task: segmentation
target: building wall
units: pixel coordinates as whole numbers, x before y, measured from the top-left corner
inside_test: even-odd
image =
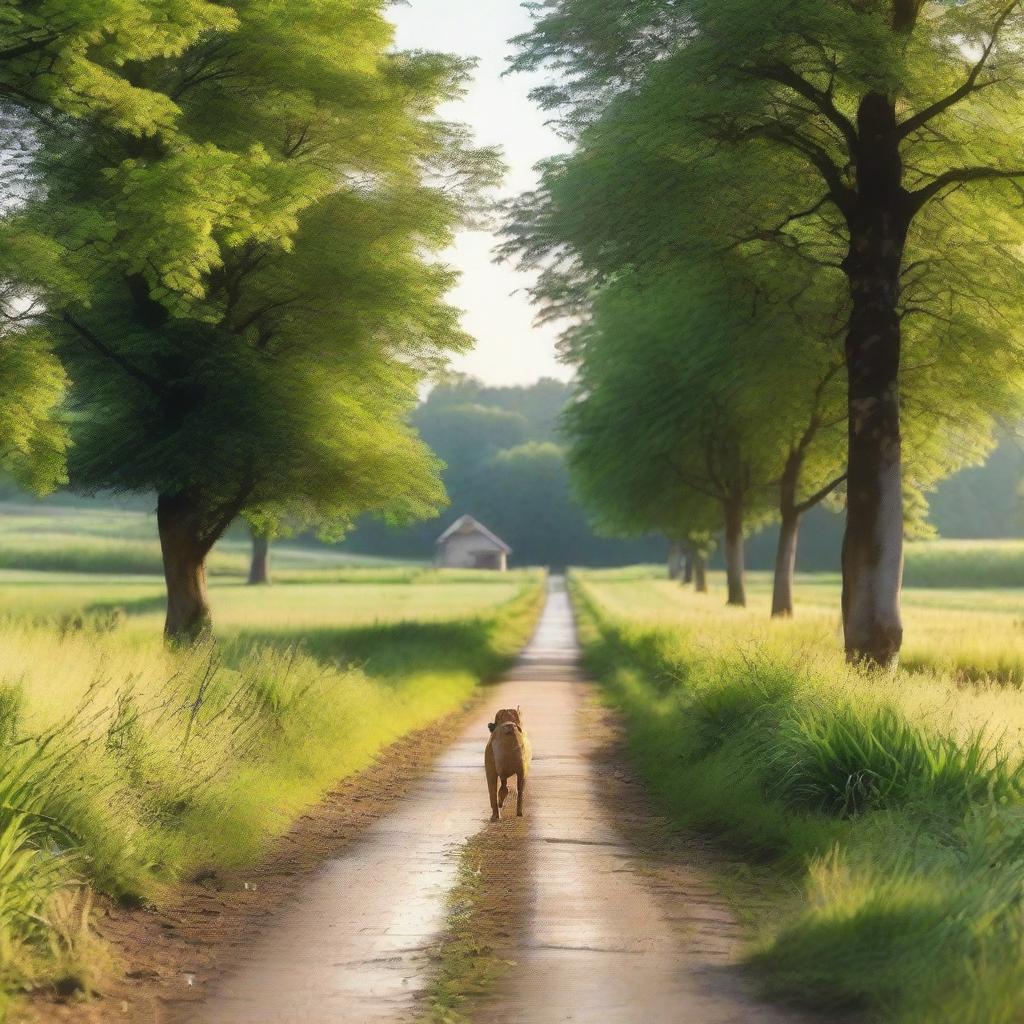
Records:
[[[439,547],[436,561],[438,566],[444,568],[475,568],[480,567],[479,557],[482,556],[493,564],[484,567],[494,568],[498,571],[505,571],[507,567],[507,559],[504,551],[497,548],[480,535],[475,534],[457,534]]]

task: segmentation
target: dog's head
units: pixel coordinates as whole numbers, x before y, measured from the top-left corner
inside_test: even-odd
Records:
[[[494,722],[489,723],[489,730],[493,733],[512,735],[523,730],[520,707],[515,709],[503,709],[498,711],[495,716]]]

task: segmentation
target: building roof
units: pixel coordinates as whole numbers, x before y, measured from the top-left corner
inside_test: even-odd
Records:
[[[512,550],[507,544],[470,515],[463,515],[452,524],[438,539],[436,543],[440,545],[446,542],[456,535],[463,535],[473,533],[481,535],[506,554],[511,554]]]

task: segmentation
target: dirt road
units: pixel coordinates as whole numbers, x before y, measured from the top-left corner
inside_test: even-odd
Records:
[[[793,1019],[752,1001],[730,963],[736,955],[737,926],[701,866],[699,848],[657,865],[628,836],[643,832],[650,814],[603,755],[605,739],[595,724],[590,685],[580,675],[572,614],[562,580],[555,578],[538,632],[517,667],[493,690],[491,702],[441,761],[421,778],[409,778],[408,798],[400,810],[374,823],[346,855],[325,865],[287,912],[256,941],[202,1007],[190,1007],[189,1024],[364,1024],[415,1019],[431,975],[430,951],[444,927],[447,895],[455,882],[460,848],[483,828],[509,827],[488,824],[489,811],[481,759],[489,718],[497,707],[523,706],[536,757],[527,797],[526,878],[510,895],[526,925],[511,935],[502,956],[514,962],[485,1002],[468,1011],[491,1024],[553,1024],[566,1021],[611,1024],[780,1022]]]

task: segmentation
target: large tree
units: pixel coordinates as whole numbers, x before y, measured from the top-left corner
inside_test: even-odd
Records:
[[[228,8],[201,0],[116,0],[102,4],[84,0],[26,0],[5,6],[0,15],[0,208],[6,219],[0,226],[0,466],[31,490],[44,491],[64,480],[63,456],[68,437],[56,414],[64,395],[65,376],[52,351],[52,339],[39,318],[41,293],[81,294],[81,282],[63,266],[62,249],[17,213],[39,185],[31,171],[40,126],[81,118],[140,136],[173,125],[177,110],[172,98],[133,82],[129,68],[136,62],[180,54],[210,31],[231,29],[235,15]]]
[[[855,0],[671,0],[549,0],[536,6],[535,30],[522,40],[521,68],[552,67],[556,81],[538,94],[549,106],[566,108],[566,130],[583,138],[617,96],[646,97],[642,147],[657,152],[667,173],[699,167],[704,183],[720,179],[708,225],[741,224],[744,239],[770,238],[833,270],[844,281],[851,309],[844,349],[848,378],[849,487],[843,559],[845,645],[850,656],[887,664],[898,653],[902,635],[899,600],[902,563],[901,296],[907,274],[926,274],[937,255],[929,236],[937,219],[948,226],[946,242],[962,250],[989,245],[1013,253],[1021,235],[1015,191],[1023,173],[1017,126],[1022,108],[1024,10],[1017,0],[971,0],[947,4],[902,0],[862,3]],[[632,227],[633,233],[652,228],[649,247],[673,243],[660,224],[648,220]],[[994,283],[982,278],[976,303],[981,310]],[[604,197],[613,211],[627,190]],[[838,231],[838,244],[822,246],[821,239]],[[690,204],[712,205],[691,192]],[[1019,340],[1011,331],[1003,349]],[[941,295],[928,308],[941,310]]]
[[[495,154],[471,149],[464,130],[434,118],[433,109],[460,89],[467,65],[444,55],[395,53],[380,0],[352,0],[327,7],[313,0],[287,4],[242,0],[227,6],[238,26],[207,34],[184,53],[138,63],[132,77],[176,103],[174,125],[144,136],[95,120],[57,123],[40,132],[44,192],[35,210],[37,224],[52,233],[91,287],[84,301],[48,305],[74,385],[77,428],[70,477],[77,488],[155,492],[168,591],[167,635],[190,639],[209,628],[204,565],[208,551],[235,517],[309,522],[322,529],[343,528],[366,509],[403,519],[434,512],[443,498],[436,462],[406,424],[421,378],[466,341],[455,313],[443,300],[454,275],[429,255],[449,244],[454,225],[471,213],[477,188],[495,176]]]

